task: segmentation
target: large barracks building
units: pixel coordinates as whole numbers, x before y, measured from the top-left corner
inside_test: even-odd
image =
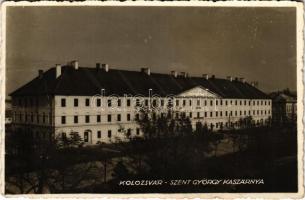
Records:
[[[114,142],[116,138],[125,138],[122,128],[132,136],[141,136],[142,132],[135,119],[140,116],[136,108],[141,105],[153,108],[158,115],[166,114],[170,108],[178,118],[181,113],[190,118],[194,129],[197,122],[201,122],[214,130],[230,128],[239,128],[238,120],[250,116],[257,125],[262,125],[270,119],[272,114],[272,103],[270,98],[251,83],[246,82],[245,78],[238,78],[228,77],[224,79],[206,75],[191,77],[186,73],[173,71],[167,74],[152,73],[149,68],[143,68],[138,71],[132,71],[113,69],[109,69],[108,65],[97,63],[95,68],[79,67],[77,60],[63,66],[58,65],[44,72],[40,70],[36,78],[10,94],[12,99],[13,130],[29,132],[35,137],[46,139],[59,135],[68,135],[72,132],[77,132],[87,144],[107,143]]]

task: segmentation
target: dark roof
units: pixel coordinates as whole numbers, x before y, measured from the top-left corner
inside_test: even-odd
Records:
[[[262,99],[270,98],[265,93],[247,83],[240,82],[235,80],[231,81],[224,79],[214,78],[210,78],[207,80],[201,77],[183,77],[179,76],[175,78],[174,76],[168,74],[152,73],[148,75],[143,72],[111,69],[107,72],[101,69],[80,67],[77,70],[69,66],[62,66],[62,74],[56,80],[56,69],[52,68],[45,72],[41,77],[37,77],[9,95],[14,96],[59,95],[68,95],[90,96],[98,94],[101,94],[101,89],[105,89],[106,95],[112,95],[112,94],[121,96],[125,94],[136,95],[141,95],[148,96],[148,89],[152,89],[153,94],[157,94],[161,96],[176,95],[194,87],[199,86],[206,88],[224,98]]]

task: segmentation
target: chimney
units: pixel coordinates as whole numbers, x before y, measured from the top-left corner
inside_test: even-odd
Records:
[[[102,69],[106,72],[110,71],[109,70],[109,65],[107,64],[102,64]]]
[[[150,75],[150,68],[141,68],[141,72],[146,73],[148,75]]]
[[[202,74],[203,78],[205,78],[207,81],[209,78],[208,74],[203,74],[203,76]]]
[[[38,77],[41,78],[43,77],[43,70],[39,69],[41,70],[38,70]]]
[[[60,64],[56,64],[56,77],[57,79],[60,75],[61,77],[61,70],[62,72],[61,65]]]
[[[96,63],[96,70],[99,70],[100,68],[100,63]]]
[[[171,71],[171,75],[175,77],[176,78],[177,78],[178,72],[176,71]]]
[[[227,76],[227,80],[231,81],[232,82],[233,81],[233,77],[231,76]]]
[[[72,61],[71,60],[71,64],[74,68],[75,69],[77,70],[79,66],[78,61],[76,60]]]
[[[245,83],[246,81],[246,79],[244,78],[240,78],[240,82]]]

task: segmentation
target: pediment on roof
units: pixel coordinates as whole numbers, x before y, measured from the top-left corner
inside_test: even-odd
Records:
[[[198,86],[194,87],[188,90],[184,91],[176,96],[180,97],[200,97],[215,98],[219,98],[220,96],[209,90],[208,89],[201,86]]]

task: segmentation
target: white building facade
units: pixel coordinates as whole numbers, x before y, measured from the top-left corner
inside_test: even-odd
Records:
[[[142,132],[135,119],[140,116],[137,107],[141,105],[151,108],[159,115],[168,113],[169,106],[178,118],[180,112],[190,118],[193,128],[198,121],[214,130],[225,129],[233,126],[238,128],[238,121],[242,118],[251,116],[254,122],[259,125],[266,123],[271,117],[272,101],[260,91],[244,81],[228,79],[210,79],[206,76],[196,79],[183,76],[152,74],[146,69],[144,73],[140,72],[130,72],[118,71],[111,73],[107,66],[103,65],[103,72],[96,71],[99,67],[89,69],[85,68],[80,69],[75,63],[70,66],[65,66],[68,70],[55,69],[51,72],[42,73],[30,83],[11,94],[13,102],[13,124],[15,131],[27,131],[36,138],[47,139],[58,136],[64,135],[68,136],[71,132],[77,132],[88,146],[100,143],[112,143],[126,138],[126,132],[132,136],[142,136]],[[63,82],[72,80],[86,75],[94,86],[98,86],[96,90],[91,92],[89,83],[87,89],[77,89],[77,85],[73,88],[74,83],[68,82],[73,87],[64,85],[64,90],[58,90]],[[115,85],[118,77],[122,77],[122,87],[128,86],[129,91],[116,92],[117,88],[112,85],[111,80]],[[139,85],[132,86],[133,76],[146,76],[142,87],[139,79]],[[236,97],[225,90],[218,89],[227,86],[234,92],[236,89]],[[43,91],[39,91],[42,83],[48,85]],[[108,72],[111,77],[107,83],[102,82],[109,77],[105,77]],[[219,86],[208,87],[208,83],[216,86],[219,81]],[[254,94],[245,92],[247,88]],[[175,84],[180,89],[176,91]],[[242,90],[246,95],[242,96]],[[128,93],[133,90],[133,94]]]

